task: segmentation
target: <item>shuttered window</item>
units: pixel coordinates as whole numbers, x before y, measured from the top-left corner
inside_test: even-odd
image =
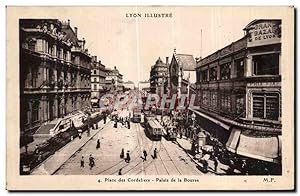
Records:
[[[278,94],[272,93],[254,93],[253,96],[253,117],[258,118],[274,120],[278,120],[279,114],[279,98]]]

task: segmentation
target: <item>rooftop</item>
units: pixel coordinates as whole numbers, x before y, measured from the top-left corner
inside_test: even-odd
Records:
[[[174,56],[179,66],[183,68],[184,71],[194,71],[196,67],[196,62],[193,56],[194,55],[184,54],[174,54]]]

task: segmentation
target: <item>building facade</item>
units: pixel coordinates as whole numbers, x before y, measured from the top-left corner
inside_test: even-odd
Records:
[[[111,69],[107,68],[106,70],[106,74],[105,83],[108,91],[114,91],[119,92],[124,90],[123,80],[123,76],[115,66],[114,69]]]
[[[150,89],[151,93],[156,94],[162,97],[166,90],[167,79],[168,75],[168,65],[169,67],[168,57],[166,57],[166,63],[163,62],[160,57],[159,57],[155,64],[151,67],[150,76]]]
[[[150,92],[150,81],[139,81],[138,86],[139,91]]]
[[[123,83],[125,91],[126,90],[134,90],[135,89],[135,85],[132,81],[128,81]]]
[[[20,120],[21,134],[32,134],[44,123],[53,119],[62,117],[76,111],[81,110],[90,106],[90,64],[91,58],[85,46],[85,40],[79,40],[77,37],[77,27],[74,31],[70,26],[70,21],[66,22],[61,22],[56,19],[22,19],[19,21],[20,29],[20,116]]]
[[[100,60],[98,62],[97,60],[97,56],[92,56],[91,75],[91,95],[92,99],[100,99],[106,91],[106,85],[105,81],[106,75],[107,69],[106,71],[105,65],[102,64]]]
[[[241,156],[271,163],[281,163],[281,52],[281,20],[254,20],[244,28],[245,36],[197,62],[197,80],[196,84],[197,92],[197,103],[199,109],[193,110],[196,114],[202,128],[210,132],[221,140],[226,146],[228,150]]]
[[[169,72],[168,91],[170,96],[177,94],[177,97],[180,98],[181,94],[190,94],[194,93],[194,89],[191,84],[194,84],[196,81],[196,62],[193,56],[194,55],[184,54],[176,54],[176,50],[174,50],[174,52],[169,68]]]

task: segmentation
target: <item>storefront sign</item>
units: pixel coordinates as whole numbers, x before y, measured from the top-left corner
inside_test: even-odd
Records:
[[[280,27],[281,21],[279,20],[269,20],[271,21],[261,20],[263,21],[258,21],[255,23],[251,24],[247,27],[246,28],[247,34],[249,34],[248,42],[248,46],[264,45],[269,44],[280,43]]]
[[[270,39],[278,37],[278,26],[276,29],[276,25],[272,23],[263,23],[259,24],[256,24],[254,27],[254,31],[253,29],[252,35],[253,41],[264,40]]]

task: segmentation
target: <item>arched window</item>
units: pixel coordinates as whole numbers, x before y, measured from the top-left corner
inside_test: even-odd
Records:
[[[32,108],[32,122],[35,122],[39,120],[39,105],[40,105],[39,101],[37,101],[33,103]]]

